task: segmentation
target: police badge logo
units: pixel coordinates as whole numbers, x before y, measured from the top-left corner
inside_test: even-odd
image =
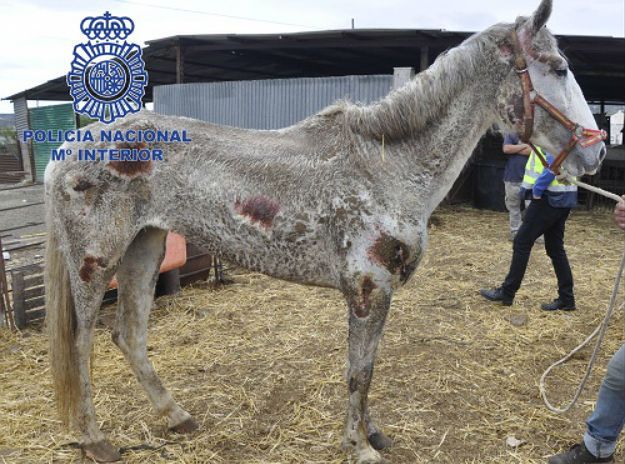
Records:
[[[129,17],[116,17],[107,12],[102,16],[84,18],[80,26],[81,30],[90,40],[86,43],[81,43],[74,48],[71,70],[67,76],[67,81],[73,101],[74,111],[108,124],[123,116],[140,111],[148,77],[142,57],[141,46],[124,41],[134,30],[134,23]]]

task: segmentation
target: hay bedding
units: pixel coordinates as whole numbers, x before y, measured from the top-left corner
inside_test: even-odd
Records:
[[[537,383],[542,370],[582,340],[603,316],[623,243],[623,234],[616,230],[609,213],[576,212],[568,224],[567,245],[576,281],[579,310],[575,313],[544,314],[536,306],[555,295],[555,281],[548,259],[540,248],[533,255],[525,282],[512,310],[488,304],[477,295],[476,288],[498,282],[506,271],[510,256],[505,214],[461,208],[437,211],[427,257],[410,283],[396,294],[378,360],[370,399],[375,416],[396,442],[387,456],[394,463],[543,463],[547,455],[580,439],[584,429],[583,419],[591,410],[607,360],[623,340],[623,312],[613,322],[595,374],[578,407],[568,416],[551,415],[541,404]],[[159,299],[150,323],[150,355],[159,373],[174,395],[199,421],[202,429],[192,436],[178,436],[167,432],[163,420],[155,417],[145,396],[110,337],[111,308],[106,308],[96,337],[95,402],[103,427],[129,463],[175,462],[200,463],[343,463],[349,458],[339,450],[346,399],[344,382],[346,325],[345,305],[336,291],[289,284],[256,274],[238,273],[234,285],[222,289],[186,288],[180,297]],[[81,462],[80,453],[72,444],[76,437],[61,432],[54,413],[46,354],[46,338],[40,331],[32,329],[20,334],[0,333],[0,462]],[[549,384],[551,394],[560,401],[570,397],[589,354],[588,349],[558,372]],[[526,443],[514,449],[504,444],[510,435]],[[538,299],[529,298],[529,285],[541,283]],[[623,462],[625,443],[621,439],[618,462]]]

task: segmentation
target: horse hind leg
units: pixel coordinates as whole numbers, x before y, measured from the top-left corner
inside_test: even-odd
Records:
[[[61,251],[61,238],[59,232],[51,226],[48,230],[48,239],[46,250],[45,282],[46,292],[46,322],[49,334],[51,367],[59,414],[64,425],[75,425],[81,433],[81,447],[87,456],[99,462],[112,462],[120,459],[120,453],[106,439],[98,424],[92,397],[92,389],[90,375],[90,359],[95,322],[107,284],[115,270],[115,263],[108,264],[103,256],[98,257],[88,254],[79,245],[72,250],[71,256],[75,259],[67,259]]]
[[[92,398],[92,389],[90,376],[91,372],[90,366],[94,327],[97,316],[108,280],[96,282],[87,294],[77,300],[77,308],[82,308],[86,318],[77,317],[75,345],[77,366],[79,378],[78,396],[79,400],[75,414],[77,425],[82,434],[81,446],[85,454],[98,462],[114,462],[121,459],[119,452],[105,437],[97,423],[97,418]]]
[[[167,232],[157,228],[147,228],[140,232],[126,251],[117,273],[119,286],[117,315],[112,337],[114,342],[120,349],[129,363],[137,379],[144,389],[157,412],[167,417],[169,428],[178,433],[188,433],[198,428],[197,424],[190,415],[177,404],[162,383],[147,355],[147,325],[160,265],[165,253],[165,241]]]

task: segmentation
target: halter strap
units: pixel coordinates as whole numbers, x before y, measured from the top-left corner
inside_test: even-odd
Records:
[[[585,128],[569,119],[566,115],[538,93],[534,88],[528,70],[527,62],[518,39],[516,28],[511,32],[511,39],[514,56],[514,68],[520,79],[523,95],[523,129],[520,139],[531,146],[543,165],[558,174],[561,165],[578,143],[584,148],[601,142],[607,139],[607,133],[603,130]],[[547,112],[549,116],[559,123],[572,134],[568,143],[561,151],[550,166],[544,158],[530,141],[533,132],[535,104],[539,106]]]
[[[527,62],[522,52],[515,28],[512,33],[512,44],[515,57],[514,62],[515,70],[520,79],[523,93],[523,106],[524,110],[523,119],[523,132],[520,137],[524,142],[528,143],[533,133],[534,119],[534,104],[532,100],[531,95],[534,90],[528,70],[527,66]]]

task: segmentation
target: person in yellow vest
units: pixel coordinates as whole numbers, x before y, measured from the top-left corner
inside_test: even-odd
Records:
[[[514,240],[512,260],[509,271],[501,286],[490,289],[481,289],[480,294],[486,299],[499,302],[507,306],[511,305],[523,279],[533,245],[539,237],[543,234],[545,249],[552,262],[558,282],[558,296],[554,301],[540,305],[543,310],[575,310],[575,302],[573,287],[573,277],[564,246],[564,237],[565,223],[572,209],[577,203],[577,186],[558,180],[555,173],[544,167],[536,154],[532,152],[528,159],[521,188],[521,195],[526,199],[531,199],[531,203],[527,207],[523,221]],[[550,165],[553,161],[554,156],[536,147]]]

